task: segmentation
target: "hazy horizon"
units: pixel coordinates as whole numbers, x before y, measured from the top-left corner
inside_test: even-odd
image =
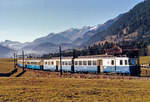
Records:
[[[2,35],[0,39],[0,41],[9,40],[23,42],[30,42],[34,40],[39,37],[45,36],[53,32],[55,33],[60,32],[66,30],[70,28],[80,28],[83,26],[93,26],[98,24],[102,24],[108,20],[128,11],[135,6],[135,5],[144,0],[124,0],[126,1],[116,0],[114,3],[114,0],[83,0],[60,0],[62,1],[54,0],[24,0],[26,1],[18,0],[0,0],[0,8],[1,16],[0,23],[1,21],[0,28],[0,35]]]

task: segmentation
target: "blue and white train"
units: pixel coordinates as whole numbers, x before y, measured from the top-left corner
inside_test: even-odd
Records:
[[[118,73],[127,74],[131,75],[135,71],[140,70],[138,66],[139,66],[139,63],[137,59],[133,58],[124,57],[120,57],[101,55],[98,55],[94,56],[81,56],[76,58],[70,57],[62,57],[60,61],[60,58],[55,58],[40,60],[25,60],[24,63],[24,67],[31,69],[54,71],[59,71],[61,70],[65,72],[74,72],[81,73],[79,72],[86,73]],[[22,60],[18,60],[18,66],[23,67],[23,62]]]

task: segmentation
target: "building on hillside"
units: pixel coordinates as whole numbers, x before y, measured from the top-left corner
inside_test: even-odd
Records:
[[[121,48],[118,46],[117,45],[113,46],[113,47],[109,49],[105,49],[105,54],[110,55],[122,55],[122,51],[123,52]]]

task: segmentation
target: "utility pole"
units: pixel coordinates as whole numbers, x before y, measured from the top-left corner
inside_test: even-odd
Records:
[[[17,64],[17,59],[18,57],[16,52],[16,66],[18,63]]]
[[[62,57],[61,59],[62,55],[61,50],[61,46],[59,46],[60,58],[60,77],[62,74]]]
[[[14,52],[14,69],[16,69],[16,54]]]
[[[22,58],[23,64],[22,62],[23,68],[24,71],[24,51],[22,49]]]
[[[75,53],[75,49],[73,49],[73,56],[72,61],[71,72],[74,73],[74,60],[76,57]]]

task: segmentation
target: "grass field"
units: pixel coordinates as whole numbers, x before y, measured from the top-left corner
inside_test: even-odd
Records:
[[[0,78],[0,100],[6,102],[10,102],[8,101],[15,102],[66,102],[116,102],[150,102],[150,81],[143,80],[112,80],[106,79],[108,80],[98,79],[82,79],[54,78],[50,78],[52,79],[46,78]]]
[[[150,56],[141,56],[140,59],[140,64],[150,64]]]
[[[14,64],[13,59],[1,58],[0,61],[0,73],[7,73],[11,72],[14,68]]]
[[[31,71],[33,70],[25,72],[22,76],[23,77],[16,78],[15,76],[22,71],[20,71],[16,73],[10,77],[0,77],[0,102],[150,102],[150,80],[141,80],[135,79],[137,80],[109,79],[95,79],[77,78],[79,77],[73,78],[65,78],[59,77],[55,74],[51,75],[51,73],[43,74],[46,72],[38,71]],[[13,60],[11,59],[0,59],[0,73],[7,73],[13,70]]]

